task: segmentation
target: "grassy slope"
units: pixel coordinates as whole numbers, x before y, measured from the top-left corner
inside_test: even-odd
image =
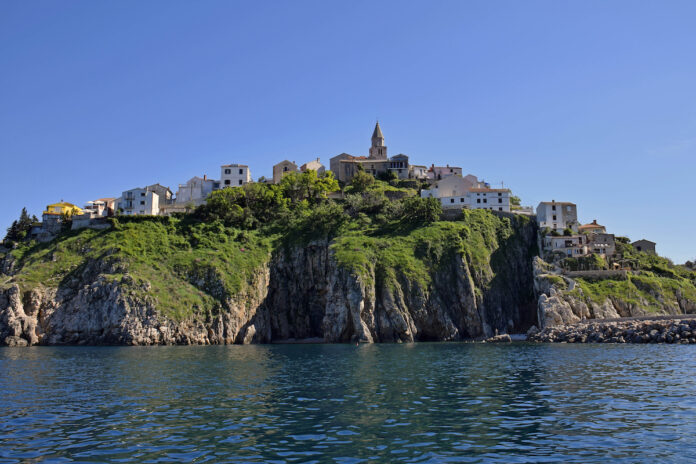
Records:
[[[156,299],[160,310],[165,314],[176,319],[180,319],[190,314],[193,309],[214,307],[221,295],[211,293],[188,282],[187,275],[191,272],[213,269],[222,282],[226,295],[232,295],[238,292],[259,266],[269,259],[272,241],[255,233],[227,228],[218,223],[189,225],[172,217],[162,220],[143,220],[120,223],[117,228],[101,231],[86,229],[66,234],[49,243],[32,245],[17,249],[12,252],[18,260],[18,273],[12,278],[24,291],[39,284],[57,288],[72,272],[78,272],[88,260],[101,259],[115,259],[122,263],[136,285],[149,282],[151,286],[148,294]],[[110,279],[121,279],[123,275],[118,272],[105,276]]]
[[[398,273],[418,283],[425,289],[430,282],[431,276],[445,257],[458,253],[464,257],[473,269],[482,270],[488,268],[492,252],[498,248],[501,241],[511,236],[514,230],[509,219],[500,218],[482,210],[476,211],[465,211],[460,221],[441,221],[427,226],[414,228],[403,228],[395,224],[380,228],[362,229],[355,227],[348,230],[335,239],[332,247],[339,265],[349,269],[360,275],[367,275],[374,265],[377,276],[393,279]],[[519,221],[529,221],[527,217],[519,217]]]
[[[584,279],[576,279],[585,296],[592,301],[601,304],[609,297],[618,298],[630,303],[639,305],[643,301],[647,301],[650,306],[645,309],[657,312],[661,309],[660,299],[667,302],[675,302],[677,293],[692,301],[696,301],[696,273],[682,266],[675,266],[666,258],[635,251],[630,245],[623,243],[617,243],[617,251],[622,255],[624,259],[631,262],[632,267],[640,270],[629,274],[627,280],[614,280],[610,279],[595,281]]]

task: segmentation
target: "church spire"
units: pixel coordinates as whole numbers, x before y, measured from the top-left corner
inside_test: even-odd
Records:
[[[372,142],[371,147],[369,151],[369,159],[387,159],[387,148],[385,144],[384,137],[380,127],[379,122],[377,122],[372,136]]]

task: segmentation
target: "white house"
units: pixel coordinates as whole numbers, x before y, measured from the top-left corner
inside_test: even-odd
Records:
[[[215,180],[210,179],[209,180],[205,174],[203,177],[196,176],[187,181],[185,184],[180,184],[177,191],[175,203],[181,205],[188,204],[192,204],[196,206],[203,204],[210,193],[220,187],[220,182]]]
[[[421,197],[425,198],[430,197],[435,197],[437,198],[463,196],[471,189],[476,187],[483,188],[487,186],[474,176],[470,174],[465,177],[458,175],[454,175],[448,176],[438,181],[429,189],[423,189],[421,192]]]
[[[158,215],[160,212],[160,208],[173,203],[173,194],[169,188],[158,184],[154,184],[143,188],[136,188],[129,190],[123,192],[121,197],[115,202],[119,211],[125,215]]]
[[[123,192],[121,197],[117,201],[117,208],[121,215],[157,215],[159,212],[159,195],[152,191],[147,190],[147,188],[135,188]]]
[[[221,165],[220,188],[240,186],[252,182],[250,170],[248,165],[236,164]]]
[[[322,176],[325,172],[325,166],[321,163],[319,158],[315,158],[317,159],[304,164],[300,167],[300,172],[305,172],[309,170],[313,170],[316,171],[317,175]]]
[[[574,203],[566,202],[556,202],[552,200],[551,202],[541,202],[537,207],[537,221],[541,229],[548,228],[562,234],[567,227],[576,232],[578,232],[577,207]]]

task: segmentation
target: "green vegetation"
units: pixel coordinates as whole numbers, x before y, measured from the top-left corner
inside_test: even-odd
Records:
[[[71,286],[72,280],[89,271],[88,266],[98,262],[98,272],[111,280],[120,280],[127,272],[130,291],[144,298],[155,298],[160,309],[167,315],[177,319],[184,317],[192,311],[218,307],[222,301],[238,292],[268,258],[271,248],[271,238],[262,236],[258,232],[241,230],[225,226],[222,222],[203,223],[182,219],[163,217],[122,217],[114,221],[114,228],[101,231],[87,229],[65,233],[49,243],[26,242],[11,252],[17,263],[18,273],[12,279],[25,291],[40,284],[48,287]]]
[[[8,229],[5,237],[2,242],[4,245],[10,246],[15,243],[23,241],[28,235],[34,223],[38,222],[38,218],[35,216],[29,216],[27,212],[26,208],[22,208],[19,219],[14,221]]]
[[[628,303],[643,307],[647,311],[659,312],[663,307],[663,302],[676,306],[677,296],[696,302],[696,281],[681,277],[673,278],[660,276],[648,271],[642,271],[637,273],[631,274],[625,279],[605,279],[591,280],[579,278],[575,279],[577,284],[581,288],[585,298],[594,303],[601,304],[609,298],[618,299]]]

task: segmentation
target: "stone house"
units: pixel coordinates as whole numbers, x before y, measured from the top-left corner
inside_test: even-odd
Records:
[[[229,164],[221,166],[221,172],[219,185],[213,189],[240,186],[252,182],[250,170],[247,165],[239,164]]]
[[[574,203],[566,202],[556,202],[553,200],[550,202],[541,202],[537,207],[537,221],[541,229],[548,228],[558,233],[562,234],[567,227],[578,233],[577,207]]]
[[[615,235],[611,234],[595,232],[588,236],[589,242],[590,252],[595,253],[603,257],[610,257],[616,255]]]
[[[432,164],[427,173],[427,177],[432,180],[437,181],[453,175],[457,175],[461,177],[463,174],[462,168],[448,165],[444,166],[436,166]]]
[[[636,241],[631,244],[636,251],[643,252],[654,255],[656,255],[656,243],[645,239],[640,240]]]
[[[291,172],[298,172],[298,168],[295,162],[285,160],[273,166],[273,184],[280,184],[284,176]]]
[[[317,175],[321,176],[325,173],[325,169],[324,165],[320,162],[320,158],[316,158],[316,160],[303,164],[300,168],[300,172],[305,172],[309,170],[313,170],[316,171]]]

